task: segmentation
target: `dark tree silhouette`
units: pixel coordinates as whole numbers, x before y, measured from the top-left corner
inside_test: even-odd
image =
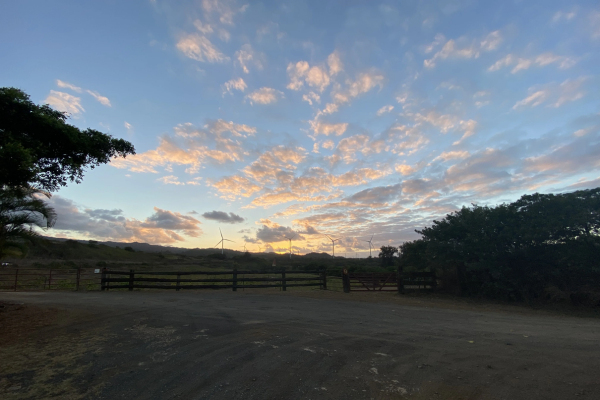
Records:
[[[91,129],[82,130],[65,122],[69,114],[54,110],[47,105],[37,105],[30,101],[29,96],[18,88],[0,88],[0,187],[22,187],[31,186],[50,192],[55,191],[69,182],[81,183],[86,167],[92,168],[109,162],[112,157],[135,154],[134,146],[129,142],[122,139],[116,139],[104,133]]]

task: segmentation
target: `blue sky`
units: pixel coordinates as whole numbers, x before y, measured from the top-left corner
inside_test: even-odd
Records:
[[[84,182],[61,189],[51,200],[60,217],[51,235],[102,240],[139,241],[183,247],[212,247],[218,240],[219,226],[237,249],[286,251],[286,235],[296,234],[294,252],[331,251],[323,233],[342,239],[335,245],[338,253],[368,255],[367,239],[374,235],[374,246],[397,245],[417,237],[414,230],[431,224],[433,220],[470,203],[497,204],[533,192],[561,192],[600,186],[600,95],[597,67],[600,63],[600,7],[597,2],[531,1],[420,1],[386,2],[332,1],[246,2],[213,0],[172,2],[158,0],[131,2],[4,2],[0,7],[0,85],[18,87],[30,94],[33,100],[70,113],[72,125],[94,128],[131,141],[139,154],[87,172]]]

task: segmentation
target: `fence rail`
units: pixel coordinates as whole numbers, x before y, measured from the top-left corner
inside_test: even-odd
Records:
[[[174,289],[178,291],[184,289],[230,289],[234,290],[248,288],[280,288],[284,291],[291,287],[305,287],[318,286],[322,289],[327,289],[327,278],[325,270],[305,271],[258,271],[234,270],[230,272],[194,271],[179,272],[175,271],[162,272],[138,271],[116,271],[103,269],[101,279],[101,290],[122,289],[132,290],[137,289]],[[221,276],[213,278],[207,278],[202,276]],[[190,278],[182,278],[182,276],[197,276]],[[176,278],[167,278],[161,276],[170,276]]]
[[[0,271],[0,291],[16,291],[39,290],[96,290],[100,288],[100,274],[94,272],[99,269],[87,268],[65,269],[47,269],[25,268],[2,268]]]
[[[405,289],[426,288],[433,290],[437,287],[437,279],[434,272],[415,272],[403,273],[399,267],[398,271],[393,273],[359,272],[349,272],[346,268],[342,272],[343,291],[347,293],[351,291],[396,291],[400,293],[404,293]]]

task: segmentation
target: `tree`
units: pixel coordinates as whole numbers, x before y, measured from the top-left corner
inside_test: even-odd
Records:
[[[0,89],[0,187],[9,187],[14,188],[31,186],[50,192],[55,191],[69,182],[80,183],[87,167],[92,169],[102,164],[108,163],[112,157],[118,156],[123,157],[135,153],[134,146],[129,142],[92,129],[82,130],[66,122],[69,114],[54,110],[48,105],[35,105],[26,93],[16,88],[5,87]]]
[[[10,253],[19,253],[24,256],[27,252],[27,246],[28,242],[34,241],[41,236],[32,229],[36,226],[44,230],[52,227],[56,219],[56,215],[53,209],[46,204],[42,199],[43,196],[49,197],[49,193],[37,189],[27,188],[0,188],[0,258]]]
[[[494,207],[480,206],[464,207],[416,233],[422,234],[422,239],[406,243],[401,248],[402,253],[401,266],[406,267],[441,269],[445,272],[453,270],[453,278],[458,284],[460,291],[465,294],[520,300],[536,299],[544,295],[545,288],[554,287],[566,291],[588,290],[585,287],[600,287],[600,269],[597,262],[600,257],[600,188],[561,194],[541,194],[525,195],[515,202]]]
[[[393,265],[393,261],[394,255],[398,252],[398,248],[397,248],[393,246],[382,246],[380,249],[379,257],[383,267]]]

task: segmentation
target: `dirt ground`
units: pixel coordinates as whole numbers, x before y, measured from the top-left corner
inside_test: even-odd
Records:
[[[478,303],[435,296],[401,296],[391,293],[340,293],[324,291],[262,292],[201,291],[197,292],[90,292],[84,293],[44,292],[0,293],[0,398],[5,399],[120,399],[542,399],[600,399],[600,319],[594,313],[582,312],[570,316],[568,310],[534,310],[524,307]]]

